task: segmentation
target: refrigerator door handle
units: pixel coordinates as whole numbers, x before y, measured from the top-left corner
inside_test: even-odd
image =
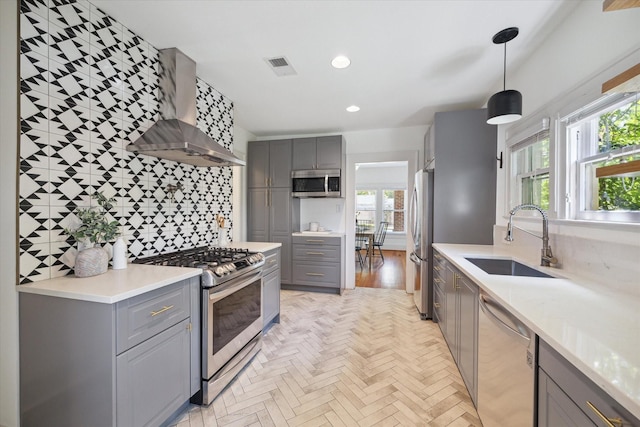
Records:
[[[418,220],[416,211],[417,199],[418,195],[417,194],[417,189],[414,187],[410,204],[409,214],[411,222],[411,234],[414,244],[416,247],[420,245],[417,234],[418,224]]]
[[[417,265],[419,265],[421,264],[421,260],[419,259],[415,253],[416,252],[412,252],[410,255],[410,260]]]

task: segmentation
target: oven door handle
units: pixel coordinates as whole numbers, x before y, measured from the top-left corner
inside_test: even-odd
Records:
[[[230,283],[222,289],[212,288],[209,292],[209,300],[214,302],[220,300],[233,293],[237,291],[254,283],[256,279],[260,278],[262,274],[262,271],[258,271],[245,278],[242,278],[243,280],[237,283]]]

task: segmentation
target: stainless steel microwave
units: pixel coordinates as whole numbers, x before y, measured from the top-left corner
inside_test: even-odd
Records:
[[[292,171],[292,196],[300,198],[323,197],[333,197],[337,198],[341,197],[341,173],[340,169],[327,169],[325,170],[298,170]]]

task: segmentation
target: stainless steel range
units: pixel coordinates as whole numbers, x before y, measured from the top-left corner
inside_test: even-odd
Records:
[[[262,292],[262,268],[265,262],[262,254],[243,249],[208,247],[202,247],[182,251],[154,256],[136,260],[135,263],[203,268],[201,279],[201,367],[202,389],[191,399],[195,403],[208,405],[235,377],[260,349],[263,323]]]

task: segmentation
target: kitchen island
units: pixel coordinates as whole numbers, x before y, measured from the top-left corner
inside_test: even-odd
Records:
[[[519,277],[488,274],[464,258],[466,257],[487,258],[513,258],[509,252],[502,247],[479,245],[433,244],[435,248],[478,286],[510,311],[552,348],[635,417],[640,418],[640,305],[640,297],[637,293],[625,293],[608,289],[606,284],[591,282],[564,270],[532,265],[530,266],[555,277],[551,278],[533,277]]]

